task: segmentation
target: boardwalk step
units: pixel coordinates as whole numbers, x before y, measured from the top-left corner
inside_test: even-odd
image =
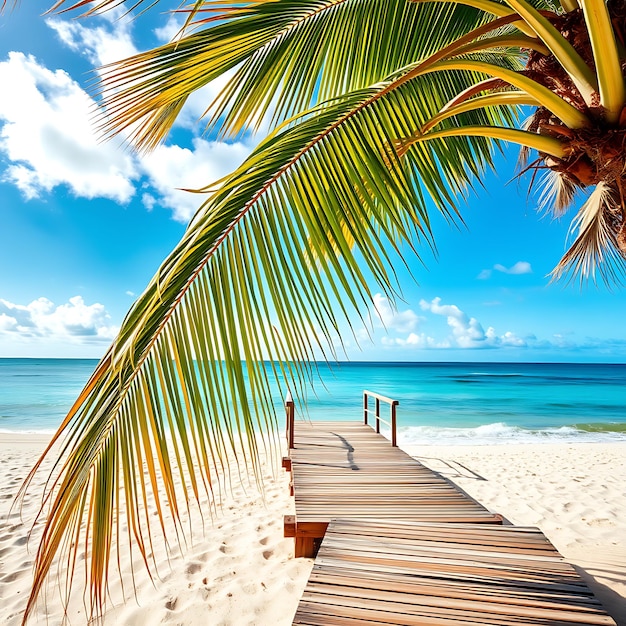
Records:
[[[329,525],[293,623],[310,625],[351,624],[442,626],[571,625],[615,625],[572,566],[566,562],[538,529],[508,526],[433,524],[392,521],[366,521],[339,519]]]

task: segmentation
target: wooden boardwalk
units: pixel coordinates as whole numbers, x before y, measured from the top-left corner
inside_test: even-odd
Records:
[[[285,536],[295,537],[295,556],[313,556],[322,543],[293,623],[311,626],[377,625],[426,626],[615,625],[571,565],[567,563],[538,529],[501,525],[502,517],[490,512],[451,483],[396,447],[396,401],[366,391],[364,395],[364,422],[295,422],[293,404],[288,404],[287,433],[289,456],[283,464],[291,472],[296,514],[285,518]],[[380,435],[380,401],[391,404],[391,443]],[[375,430],[368,426],[368,396],[376,398]]]
[[[313,556],[325,533],[330,520],[334,518],[406,520],[442,522],[501,523],[502,518],[488,510],[441,476],[423,465],[398,448],[369,426],[358,422],[304,422],[295,422],[292,433],[294,444],[284,465],[292,472],[292,491],[295,497],[295,519],[290,516],[285,517],[285,536],[294,536],[296,541],[295,556]]]
[[[462,626],[577,625],[615,625],[614,621],[607,615],[571,565],[567,564],[538,529],[505,526],[437,524],[385,521],[335,520],[330,524],[294,619],[294,624],[314,626],[377,625]]]

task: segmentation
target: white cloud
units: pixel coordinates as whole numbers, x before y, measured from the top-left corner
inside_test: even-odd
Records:
[[[416,329],[421,318],[411,310],[399,311],[391,306],[388,299],[378,292],[374,297],[374,313],[380,320],[383,325],[388,331],[405,332],[411,332]]]
[[[8,164],[0,175],[2,181],[15,185],[27,199],[42,197],[60,187],[66,186],[74,196],[88,199],[105,198],[124,204],[129,203],[139,187],[144,207],[149,211],[158,205],[172,210],[174,219],[187,222],[202,203],[204,197],[184,190],[201,188],[213,183],[240,165],[250,152],[256,139],[248,134],[241,141],[221,142],[195,138],[189,147],[162,145],[149,155],[135,156],[130,151],[121,149],[122,137],[117,141],[103,141],[92,124],[96,107],[94,100],[64,71],[53,71],[38,63],[34,57],[12,52],[7,61],[0,62],[0,81],[12,88],[0,91],[0,156],[4,156]],[[63,44],[87,57],[92,64],[103,64],[137,53],[132,38],[132,19],[122,16],[121,9],[104,14],[95,27],[85,27],[82,23],[54,18],[47,22],[56,32]],[[230,74],[218,79],[192,95],[177,121],[178,126],[197,129],[198,120],[229,78]]]
[[[530,263],[526,261],[519,261],[509,268],[507,268],[500,264],[496,264],[493,269],[506,274],[515,275],[529,274],[533,272]]]
[[[182,27],[184,26],[186,17],[178,13],[171,13],[163,26],[155,29],[154,32],[155,36],[163,43],[168,43],[172,41],[180,35]]]
[[[492,269],[484,269],[478,274],[477,279],[482,280],[487,280],[492,276],[493,270],[510,275],[519,275],[532,273],[532,268],[530,263],[526,261],[519,261],[509,268],[508,268],[501,264],[495,264]]]
[[[101,144],[90,120],[94,103],[71,77],[62,70],[52,71],[39,64],[32,56],[11,52],[7,61],[0,62],[0,83],[12,88],[0,90],[0,153],[4,153],[11,163],[3,174],[4,180],[17,186],[26,198],[33,198],[62,185],[67,185],[76,196],[88,198],[103,197],[124,203],[129,201],[134,192],[133,181],[137,176],[137,170],[131,157],[120,150],[113,142]]]
[[[193,150],[175,145],[158,147],[155,151],[141,158],[141,167],[147,176],[151,185],[160,193],[162,205],[172,209],[175,219],[185,222],[189,220],[202,202],[204,196],[188,192],[181,189],[196,189],[209,185],[230,172],[242,162],[250,152],[250,148],[245,144],[208,141],[197,138],[193,142]],[[148,209],[154,205],[150,202]]]
[[[388,337],[383,337],[380,342],[385,346],[396,346],[408,348],[419,349],[448,348],[451,346],[448,341],[437,342],[434,338],[429,336],[424,333],[410,333],[406,338],[396,337],[392,338]]]
[[[421,349],[477,349],[515,347],[520,348],[528,347],[528,342],[509,330],[500,336],[493,327],[484,328],[476,318],[469,316],[455,304],[446,304],[438,297],[429,302],[423,299],[419,303],[422,310],[434,316],[446,318],[448,333],[444,336],[435,332],[420,332],[417,328],[430,321],[428,317],[420,316],[410,309],[398,311],[393,308],[386,297],[379,293],[374,296],[374,319],[379,319],[387,334],[380,339],[381,345],[390,348]]]
[[[451,330],[451,336],[447,339],[448,347],[454,347],[463,349],[476,348],[492,348],[509,346],[524,347],[528,344],[509,330],[499,337],[493,327],[488,327],[486,331],[476,318],[470,317],[457,306],[453,304],[442,304],[441,298],[436,297],[430,303],[425,300],[420,300],[420,308],[435,315],[446,317],[448,326]]]
[[[500,339],[502,345],[506,346],[521,347],[526,347],[527,345],[526,340],[519,337],[510,331],[506,331]]]
[[[132,34],[133,18],[121,7],[117,7],[99,15],[99,21],[97,26],[86,26],[80,21],[56,18],[47,20],[47,25],[54,30],[62,42],[70,49],[83,55],[95,66],[100,66],[132,56],[138,52],[132,40]]]
[[[484,269],[478,274],[477,279],[481,280],[485,280],[490,278],[492,274],[492,270],[486,269]]]
[[[195,139],[190,149],[175,145],[160,146],[152,153],[136,158],[112,142],[101,142],[91,123],[94,103],[73,79],[63,71],[53,72],[20,53],[11,53],[8,61],[0,62],[0,82],[13,85],[11,89],[0,91],[0,152],[5,154],[10,163],[3,175],[4,181],[16,185],[27,199],[37,198],[63,185],[69,187],[75,196],[87,198],[108,198],[120,203],[127,203],[135,193],[135,186],[143,172],[147,178],[148,187],[142,196],[147,211],[159,204],[172,210],[174,218],[182,222],[188,221],[202,202],[203,196],[180,190],[200,188],[214,182],[237,167],[249,154],[251,147],[243,142],[228,143]]]
[[[83,344],[107,342],[113,339],[119,329],[112,324],[110,316],[103,305],[98,303],[87,305],[81,296],[74,296],[66,303],[57,306],[47,298],[41,297],[26,305],[12,303],[0,298],[0,334],[16,339],[30,340],[34,338]]]

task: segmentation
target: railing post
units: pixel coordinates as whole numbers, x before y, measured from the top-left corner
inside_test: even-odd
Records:
[[[375,405],[376,427],[376,433],[380,433],[380,402],[379,398],[375,398]]]
[[[295,409],[294,403],[290,392],[288,391],[285,399],[286,421],[286,436],[289,450],[290,449],[294,448],[294,431]]]
[[[363,396],[363,402],[364,420],[364,424],[367,425],[368,423],[368,395],[366,391],[364,391]]]
[[[367,426],[369,414],[373,414],[376,424],[374,428],[376,433],[380,434],[380,422],[382,421],[385,425],[391,429],[391,442],[392,446],[397,447],[397,407],[400,401],[367,390],[363,390],[363,402],[364,422]],[[381,416],[381,402],[389,405],[390,409],[390,416],[389,421]],[[370,410],[369,405],[369,401],[373,397],[375,401],[375,406],[374,410]]]

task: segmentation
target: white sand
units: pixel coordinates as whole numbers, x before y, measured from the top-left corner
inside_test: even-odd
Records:
[[[562,444],[533,446],[465,447],[419,447],[408,451],[515,524],[538,525],[569,560],[578,566],[619,625],[626,626],[626,444]],[[129,600],[109,609],[105,624],[136,626],[161,623],[216,626],[220,624],[274,626],[290,624],[313,562],[307,559],[293,559],[293,540],[282,538],[282,516],[293,512],[293,499],[288,496],[288,475],[279,469],[276,479],[265,469],[266,491],[265,503],[255,489],[236,487],[232,498],[227,499],[213,525],[208,521],[204,536],[197,532],[194,543],[183,556],[171,558],[169,567],[162,548],[155,549],[157,560],[164,563],[154,587],[140,567],[136,569],[137,600],[128,587]],[[26,499],[22,524],[16,512],[7,517],[12,500],[28,470],[45,444],[45,437],[0,434],[0,625],[18,626],[30,585],[31,567],[37,543],[35,537],[28,551],[25,538],[36,507],[35,493],[45,474],[34,483],[33,495]],[[61,624],[64,609],[53,586],[30,623]],[[84,623],[85,612],[80,598],[71,604],[68,611],[72,626]],[[119,584],[113,575],[112,594],[119,595]],[[122,561],[122,570],[129,572],[129,561]]]
[[[135,600],[130,577],[126,579],[128,601],[108,608],[105,624],[119,626],[146,626],[158,623],[202,626],[239,625],[278,626],[290,624],[313,563],[311,559],[293,559],[293,539],[283,538],[283,515],[293,513],[294,506],[288,490],[289,476],[279,466],[274,477],[271,468],[264,468],[265,501],[254,485],[244,488],[234,484],[232,497],[226,497],[212,523],[207,513],[204,533],[199,529],[195,532],[193,545],[181,556],[168,559],[163,546],[155,545],[155,559],[163,563],[154,586],[140,564],[136,567],[137,596]],[[37,489],[43,482],[45,472],[36,480],[22,512],[23,524],[16,510],[7,516],[12,501],[22,481],[44,447],[47,437],[0,434],[0,625],[19,626],[31,584],[31,568],[37,545],[37,534],[26,546],[26,536],[37,508]],[[43,602],[29,624],[61,624],[63,611],[58,591],[52,586],[47,594],[47,607]],[[80,596],[72,602],[68,612],[72,626],[85,624],[85,610]],[[112,574],[112,594],[119,598],[121,593],[117,573]],[[122,562],[123,572],[130,573],[130,562],[128,558]],[[194,529],[199,525],[196,515]]]

